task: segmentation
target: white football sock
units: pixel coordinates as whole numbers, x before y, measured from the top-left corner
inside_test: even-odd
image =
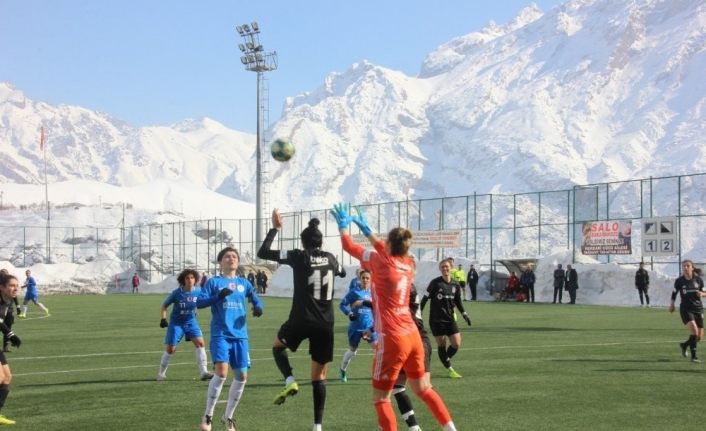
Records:
[[[197,364],[199,368],[201,375],[207,374],[208,373],[207,366],[207,357],[206,352],[204,347],[198,347],[195,352],[196,356]]]
[[[341,370],[346,371],[352,359],[357,353],[357,351],[352,351],[349,349],[344,353],[340,367]]]
[[[214,409],[217,402],[220,396],[221,391],[226,378],[215,375],[211,380],[210,379],[207,395],[206,409],[204,414],[208,416],[213,416]]]
[[[457,430],[453,422],[451,421],[446,424],[443,426],[444,431],[457,431]]]
[[[240,381],[234,378],[230,387],[229,392],[228,400],[225,412],[225,417],[232,419],[234,412],[240,400],[243,393],[246,381]]]
[[[160,364],[159,374],[164,376],[165,375],[170,361],[172,356],[171,354],[165,351],[162,355],[161,359]]]

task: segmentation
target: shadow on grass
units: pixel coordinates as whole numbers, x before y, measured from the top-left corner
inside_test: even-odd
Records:
[[[676,370],[670,369],[659,370],[651,369],[603,369],[599,370],[593,370],[599,372],[605,372],[610,373],[617,372],[621,373],[625,372],[629,372],[650,373],[654,372],[667,373],[678,373],[697,374],[701,374],[703,375],[705,371],[702,369],[693,369],[689,370],[685,369]]]
[[[549,361],[556,362],[561,362],[574,363],[578,362],[585,363],[602,363],[606,362],[619,363],[688,363],[688,361],[676,359],[659,358],[651,359],[611,359],[613,358],[605,359],[583,359],[578,358],[574,359],[552,359]],[[669,369],[664,371],[670,371]]]
[[[493,327],[485,327],[477,328],[471,327],[469,331],[478,333],[485,332],[554,332],[573,331],[577,331],[577,329],[569,328],[547,327],[526,326],[522,327],[502,327],[497,326]]]

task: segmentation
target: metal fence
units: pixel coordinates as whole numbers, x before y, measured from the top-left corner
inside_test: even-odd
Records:
[[[653,267],[661,266],[668,271],[678,273],[678,262],[688,257],[698,263],[704,259],[703,234],[706,228],[706,173],[691,175],[651,178],[577,186],[571,189],[512,194],[480,194],[432,199],[421,199],[361,205],[373,229],[383,233],[399,225],[416,231],[461,230],[461,247],[450,249],[412,249],[419,260],[438,260],[443,256],[466,257],[482,269],[494,268],[497,259],[539,258],[561,252],[570,252],[572,262],[580,257],[581,227],[585,221],[614,220],[637,220],[648,217],[673,216],[678,218],[678,250],[675,256],[643,259]],[[189,266],[201,272],[214,273],[217,267],[215,260],[219,250],[228,244],[241,250],[241,264],[252,264],[259,245],[255,241],[256,221],[252,219],[210,219],[117,228],[53,227],[47,236],[51,242],[51,262],[87,263],[96,260],[118,260],[132,262],[142,278],[156,282]],[[344,263],[355,263],[341,248],[336,224],[325,209],[283,213],[284,226],[277,239],[276,248],[285,249],[299,247],[299,234],[313,216],[320,219],[326,249],[338,255]],[[21,263],[25,266],[44,261],[46,244],[40,239],[46,227],[0,227],[0,235],[7,240],[0,247],[0,259]],[[639,222],[633,229],[633,254],[593,256],[600,262],[633,264],[643,260]],[[269,226],[269,216],[262,222],[265,233]]]

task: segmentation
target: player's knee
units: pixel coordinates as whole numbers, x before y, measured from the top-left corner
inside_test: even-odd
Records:
[[[234,381],[238,381],[242,383],[246,383],[247,381],[247,371],[244,369],[237,369],[239,370],[234,370]]]
[[[277,346],[273,346],[272,349],[272,353],[275,358],[283,357],[287,357],[286,351],[286,347]]]
[[[392,394],[395,395],[405,392],[405,388],[406,389],[404,385],[395,384],[393,388]]]

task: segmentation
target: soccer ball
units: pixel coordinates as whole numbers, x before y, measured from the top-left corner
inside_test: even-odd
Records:
[[[285,162],[291,159],[291,158],[295,153],[295,148],[293,144],[287,140],[283,138],[277,138],[271,145],[271,154],[274,159],[281,162]]]

